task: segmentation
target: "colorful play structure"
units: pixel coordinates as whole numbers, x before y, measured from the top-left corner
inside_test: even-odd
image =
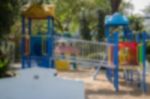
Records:
[[[129,22],[126,16],[123,16],[123,15],[119,13],[116,13],[111,16],[106,16],[105,23],[105,35],[109,44],[111,43],[115,45],[113,46],[109,46],[108,49],[108,63],[112,65],[114,65],[114,69],[111,69],[107,68],[106,71],[107,71],[106,74],[108,79],[113,82],[114,85],[117,92],[119,89],[119,72],[120,70],[123,71],[124,77],[126,81],[130,81],[132,82],[137,81],[140,85],[143,91],[146,91],[146,67],[145,63],[146,59],[146,33],[142,33],[138,35],[135,37],[132,32],[129,28]],[[119,35],[120,35],[119,31],[114,31],[114,33],[109,32],[111,31],[111,27],[115,28],[118,27],[122,26],[123,32],[123,40],[119,39]],[[139,76],[135,78],[134,76]]]
[[[54,36],[54,12],[55,8],[54,5],[44,5],[32,4],[24,7],[22,13],[22,40],[21,44],[22,54],[22,68],[31,67],[33,61],[39,66],[49,68],[54,68],[54,62],[52,58],[53,56],[53,46],[54,42],[52,36],[53,34]],[[37,35],[33,35],[32,32],[32,21],[34,20],[47,20],[47,33],[38,33]],[[26,21],[28,22],[27,27],[27,29],[26,29]],[[28,29],[28,31],[25,31],[27,30]],[[43,53],[44,52],[46,53]]]
[[[145,50],[146,52],[146,33],[142,33],[135,37],[134,36],[132,32],[133,31],[130,31],[128,18],[119,13],[116,13],[110,16],[106,16],[105,23],[105,32],[106,42],[101,44],[104,44],[107,49],[106,53],[107,55],[106,59],[105,59],[107,63],[101,65],[106,68],[106,75],[108,79],[108,80],[112,82],[117,93],[119,91],[119,87],[120,71],[124,74],[125,81],[138,82],[143,91],[146,91],[146,66],[145,61],[146,55]],[[22,40],[21,44],[22,62],[22,68],[26,68],[31,67],[36,64],[37,65],[41,67],[50,68],[55,68],[54,49],[54,26],[54,8],[56,8],[52,5],[31,5],[25,7],[22,13]],[[33,36],[32,33],[32,20],[47,20],[47,33],[41,33],[37,35],[39,36]],[[118,30],[111,32],[111,29],[115,28],[119,27],[118,26],[123,28],[123,39],[120,39],[120,34]],[[28,22],[28,26],[26,30],[26,22]],[[44,51],[45,53],[43,55],[43,45],[44,47]],[[101,64],[102,63],[98,64],[100,66]],[[111,68],[108,67],[111,66]],[[110,66],[105,66],[108,65]]]

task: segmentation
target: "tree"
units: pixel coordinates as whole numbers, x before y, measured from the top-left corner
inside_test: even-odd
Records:
[[[122,2],[120,5],[119,11],[123,13],[124,15],[129,16],[131,15],[133,10],[134,10],[134,7],[132,3],[128,2]]]
[[[98,28],[102,30],[101,33],[102,34],[103,34],[104,28],[103,29],[104,23],[104,16],[105,18],[104,11],[105,13],[105,14],[109,14],[110,10],[110,6],[108,0],[73,0],[75,1],[69,0],[51,0],[56,6],[56,15],[63,25],[68,26],[70,28],[71,32],[74,32],[78,30],[78,29],[83,30],[79,32],[84,32],[83,25],[83,24],[85,28],[86,27],[85,31],[89,30],[88,31],[86,34],[86,35],[90,35],[90,31]],[[85,21],[87,22],[81,22],[83,19],[82,17],[86,18],[84,20]],[[103,35],[98,35],[97,39],[98,38],[99,38]],[[99,9],[100,9],[100,14],[97,14]],[[85,13],[85,15],[83,16],[80,15],[83,13]],[[81,33],[81,35],[83,34],[85,33]],[[89,24],[85,24],[84,23],[87,23]],[[101,24],[103,25],[98,25]],[[84,8],[84,12],[83,10]],[[82,25],[80,24],[82,23]],[[103,17],[100,17],[101,16]]]
[[[121,3],[122,0],[110,0],[112,10],[112,14],[119,11],[119,7]]]
[[[105,30],[104,24],[105,16],[108,14],[103,11],[104,10],[99,9],[98,11],[97,9],[98,22],[97,26],[97,30],[98,34],[97,32],[97,38],[95,39],[99,40],[102,40],[104,36],[104,28]]]
[[[143,21],[142,17],[141,17],[137,15],[133,15],[129,17],[130,25],[131,29],[135,31],[137,33],[143,31],[144,27],[143,26]]]
[[[146,15],[150,15],[150,4],[144,8],[144,14]]]
[[[5,46],[2,46],[1,41],[3,37],[3,42],[7,43],[7,39],[4,38],[7,38],[6,34],[9,34],[11,30],[11,28],[16,21],[17,18],[19,13],[19,6],[20,8],[19,4],[20,6],[19,0],[1,0],[0,3],[0,10],[1,8],[0,17],[0,77],[5,76],[9,76],[6,73],[6,72],[8,68],[7,68],[9,64],[9,60],[11,60],[7,58],[11,55],[7,55],[6,53],[8,52],[4,49],[4,50],[1,49]]]
[[[62,23],[63,27],[64,25],[68,27],[71,32],[73,32],[77,31],[80,27],[81,26],[80,23],[82,23],[80,19],[80,15],[82,8],[86,8],[85,9],[87,13],[85,16],[87,23],[88,21],[87,27],[89,27],[89,30],[97,28],[99,28],[99,32],[101,32],[101,34],[103,34],[104,28],[103,29],[104,23],[104,17],[105,17],[104,13],[105,11],[107,15],[110,11],[110,8],[108,0],[76,0],[72,2],[72,0],[23,0],[19,2],[23,5],[29,2],[36,3],[41,3],[39,4],[46,3],[54,3],[56,7],[56,15],[58,20]],[[15,21],[13,17],[17,17],[15,16],[18,13],[17,9],[15,10],[15,9],[16,7],[18,8],[18,2],[17,2],[19,0],[14,0],[15,3],[16,1],[17,3],[15,6],[17,6],[14,8],[13,9],[17,13],[12,15],[14,15],[14,16],[10,15],[7,16],[13,16],[11,17],[14,21],[12,22],[7,22],[11,27]],[[7,29],[3,29],[6,31],[4,32],[8,32],[6,30],[10,31],[11,28]],[[102,35],[98,35],[98,37],[99,39]],[[9,2],[13,0],[11,0],[5,0]],[[102,9],[99,11],[97,11],[97,9]],[[98,16],[97,17],[97,12],[99,12]],[[11,12],[15,13],[13,11]],[[10,27],[8,25],[6,26]],[[7,17],[6,19],[8,19]],[[5,25],[4,27],[6,27]],[[107,5],[109,6],[106,6]],[[60,27],[60,24],[59,25]],[[90,31],[89,32],[90,34]]]
[[[145,27],[146,31],[150,33],[150,27],[149,29],[150,23],[150,3],[149,5],[145,7],[143,11],[145,16],[144,18],[145,20]]]
[[[84,10],[81,12],[80,21],[80,34],[82,38],[87,40],[91,40],[91,38],[89,26],[89,22],[87,18]]]
[[[0,38],[1,38],[5,35],[3,34],[8,34],[10,32],[11,28],[11,27],[15,22],[17,18],[17,16],[19,12],[19,0],[1,0],[0,3],[0,10],[1,8],[0,17]]]
[[[150,27],[149,29],[150,23],[150,4],[144,8],[144,13],[146,17],[145,18],[146,22],[145,20],[145,28],[148,34],[149,33],[150,33]],[[147,42],[147,58],[149,61],[150,63],[150,42]],[[149,35],[150,35],[150,34],[149,34]]]
[[[108,0],[73,0],[75,1],[69,0],[29,0],[24,0],[25,2],[29,1],[28,2],[48,3],[51,2],[49,3],[55,4],[56,8],[56,16],[62,24],[63,28],[65,28],[67,27],[70,32],[75,32],[79,30],[81,30],[80,32],[86,32],[86,33],[86,37],[82,34],[85,34],[85,33],[81,33],[81,35],[85,40],[87,36],[88,35],[89,35],[87,39],[89,39],[91,38],[90,34],[90,30],[99,28],[98,29],[101,34],[104,34],[104,20],[105,16],[104,13],[105,11],[107,15],[110,11],[110,6]],[[80,22],[83,21],[83,15],[81,18],[80,14],[84,11],[82,11],[83,8],[85,13],[86,13],[84,17],[84,22]],[[97,39],[101,38],[103,35],[98,34],[97,37]],[[99,9],[101,9],[100,11],[96,11]],[[99,12],[99,14],[96,13]],[[58,25],[60,26],[59,23]],[[85,23],[87,24],[84,24]],[[58,32],[58,29],[57,30]]]

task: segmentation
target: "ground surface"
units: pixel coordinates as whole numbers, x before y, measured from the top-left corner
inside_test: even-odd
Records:
[[[135,84],[128,84],[121,81],[120,82],[120,90],[118,94],[119,95],[116,95],[114,89],[113,85],[109,82],[108,81],[105,76],[104,73],[100,73],[96,80],[94,80],[93,81],[92,76],[94,72],[94,70],[90,69],[84,69],[79,70],[75,72],[74,71],[70,72],[71,71],[67,72],[58,72],[58,76],[60,76],[64,78],[69,79],[82,80],[85,84],[85,89],[86,99],[150,99],[150,76],[147,76],[148,87],[148,91],[147,94],[143,94],[138,88]]]

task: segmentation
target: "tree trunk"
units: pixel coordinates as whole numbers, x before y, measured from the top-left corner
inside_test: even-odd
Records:
[[[98,10],[97,12],[98,18],[98,22],[97,27],[98,31],[97,29],[98,33],[97,36],[97,40],[102,40],[104,36],[104,23],[106,12],[105,14],[102,10]]]
[[[91,40],[90,30],[89,25],[89,21],[85,15],[84,14],[84,12],[82,12],[83,15],[81,16],[79,22],[80,20],[80,34],[82,38],[83,39],[87,40]]]
[[[112,10],[112,14],[118,11],[119,11],[119,7],[122,0],[110,0]]]

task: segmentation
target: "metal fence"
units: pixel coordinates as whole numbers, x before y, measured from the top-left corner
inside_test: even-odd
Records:
[[[89,41],[85,40],[68,38],[60,37],[55,37],[55,47],[54,52],[55,50],[54,59],[57,60],[64,60],[74,63],[76,63],[82,66],[88,66],[86,67],[93,66],[98,66],[111,67],[113,66],[109,66],[108,61],[108,48],[112,46],[113,46],[113,44],[103,43]]]

